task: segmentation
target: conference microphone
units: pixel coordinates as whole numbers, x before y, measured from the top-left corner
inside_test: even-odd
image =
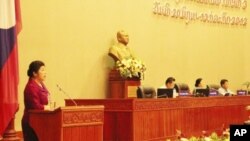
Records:
[[[73,102],[76,107],[77,105],[77,103],[72,99],[70,95],[68,95],[57,83],[56,85],[57,87],[59,91],[60,91],[65,95]]]

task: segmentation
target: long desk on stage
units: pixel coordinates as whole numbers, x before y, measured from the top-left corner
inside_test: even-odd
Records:
[[[132,141],[155,140],[159,140],[172,139],[176,137],[176,129],[181,130],[186,136],[197,135],[201,135],[201,132],[205,130],[209,132],[219,130],[224,124],[226,128],[231,124],[241,124],[248,119],[248,113],[245,109],[246,105],[250,105],[250,96],[235,96],[233,97],[220,97],[198,98],[187,98],[165,99],[93,99],[89,100],[85,99],[77,99],[76,102],[80,105],[104,105],[105,109],[104,116],[104,141]],[[74,105],[70,100],[66,100],[66,105]]]

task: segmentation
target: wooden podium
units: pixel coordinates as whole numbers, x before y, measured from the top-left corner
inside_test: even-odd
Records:
[[[30,124],[36,133],[40,141],[81,141],[85,140],[98,141],[103,141],[103,132],[104,110],[104,106],[68,106],[66,107],[60,107],[53,111],[49,111],[33,110],[30,111]]]
[[[137,97],[136,94],[137,87],[140,86],[141,83],[139,78],[132,78],[126,79],[121,77],[119,71],[118,71],[114,69],[110,71],[109,76],[109,94],[110,94],[109,98],[132,98]]]

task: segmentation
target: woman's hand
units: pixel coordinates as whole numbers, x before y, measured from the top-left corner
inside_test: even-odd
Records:
[[[50,105],[44,105],[44,110],[51,110]]]

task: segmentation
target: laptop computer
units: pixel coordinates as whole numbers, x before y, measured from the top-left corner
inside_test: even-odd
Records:
[[[162,88],[158,88],[157,91],[157,98],[173,98],[173,89]]]
[[[209,95],[209,89],[205,88],[207,89],[196,89],[196,93],[195,94],[200,96],[204,96],[208,97]]]

